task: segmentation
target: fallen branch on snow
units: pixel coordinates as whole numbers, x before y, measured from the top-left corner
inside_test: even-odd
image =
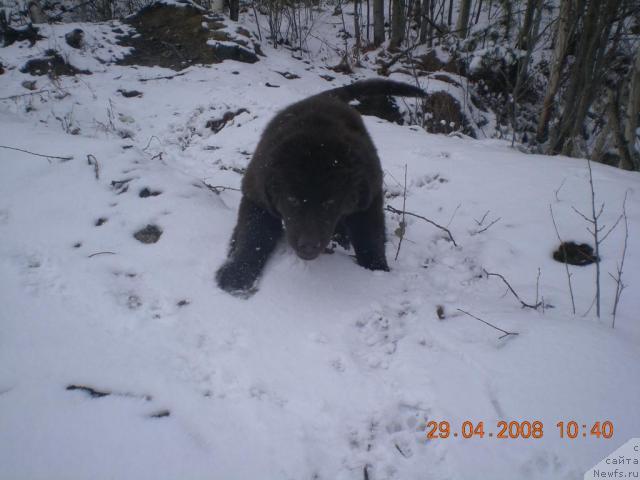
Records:
[[[14,147],[6,146],[4,145],[0,145],[0,148],[2,148],[21,152],[40,157],[47,158],[50,162],[50,159],[58,159],[64,161],[72,160],[74,156],[64,156],[66,157],[52,155],[42,154],[36,153],[26,150]]]
[[[498,327],[486,321],[459,308],[457,310],[483,323],[505,334],[501,336],[500,335],[499,339],[512,335],[519,335],[519,333],[515,332],[509,332]]]
[[[456,247],[458,246],[453,237],[449,229],[440,225],[433,221],[423,216],[410,212],[403,210],[399,210],[389,205],[384,208],[388,211],[396,214],[413,216],[414,217],[419,218],[431,224],[447,233],[448,236],[451,241]]]
[[[496,273],[491,273],[487,271],[487,270],[483,268],[483,272],[488,276],[495,276],[500,278],[505,284],[508,288],[521,304],[523,308],[530,308],[536,310],[542,305],[542,302],[538,302],[534,305],[529,304],[523,301],[520,297],[515,291],[503,275]]]

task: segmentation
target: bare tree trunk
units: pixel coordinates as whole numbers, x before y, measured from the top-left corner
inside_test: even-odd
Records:
[[[405,28],[404,30],[405,22],[405,8],[404,0],[392,0],[392,16],[390,48],[398,48],[404,39]]]
[[[373,8],[374,30],[374,45],[378,46],[385,41],[384,18],[384,0],[373,0]]]
[[[355,44],[356,50],[359,52],[361,49],[361,41],[360,20],[360,16],[358,11],[361,1],[362,0],[354,0],[354,24]]]
[[[513,10],[512,0],[501,0],[502,5],[503,13],[502,21],[504,30],[504,39],[509,40],[511,33]]]
[[[453,0],[451,0],[449,1],[448,20],[448,26],[451,26],[452,24],[453,3]]]
[[[522,27],[519,33],[518,38],[516,45],[518,49],[526,50],[528,47],[527,42],[533,19],[534,10],[537,2],[537,0],[527,0],[525,11],[525,15]]]
[[[462,39],[466,38],[468,31],[469,19],[471,7],[471,0],[461,0],[460,7],[460,11],[457,20],[455,29],[458,36]]]
[[[542,15],[543,0],[535,0],[535,19],[529,22],[529,29],[525,34],[526,42],[528,46],[525,57],[519,61],[515,86],[513,90],[512,121],[513,132],[512,147],[515,142],[515,137],[517,129],[516,121],[517,117],[517,111],[523,88],[523,85],[528,73],[528,68],[533,52],[538,40],[538,36]]]
[[[560,86],[561,74],[566,56],[572,29],[570,19],[572,0],[561,0],[560,9],[557,26],[555,46],[551,63],[551,70],[543,104],[542,109],[538,122],[536,137],[537,142],[541,143],[545,141],[547,137],[547,128],[551,116],[553,103]]]
[[[633,169],[633,160],[630,153],[622,126],[620,122],[620,110],[619,106],[620,96],[620,92],[609,89],[609,114],[610,124],[621,160],[620,161],[620,168],[631,170]]]
[[[431,19],[430,14],[431,9],[430,6],[431,0],[422,0],[421,5],[420,29],[419,34],[419,43],[424,44],[429,36],[429,27],[430,25],[428,19]]]
[[[230,19],[234,21],[238,21],[239,19],[239,0],[229,0],[229,13]]]
[[[479,0],[478,3],[478,7],[477,12],[475,18],[474,24],[478,25],[480,15],[482,10],[483,0]]]
[[[584,121],[589,108],[593,101],[597,90],[601,84],[607,65],[613,57],[622,30],[620,21],[613,42],[614,46],[608,50],[612,55],[605,55],[610,33],[617,11],[620,6],[619,0],[591,0],[587,8],[579,38],[575,60],[572,66],[568,87],[565,91],[564,108],[556,134],[550,145],[552,153],[562,153],[566,155],[574,155],[583,153],[575,149],[584,126]]]
[[[636,131],[638,127],[638,116],[640,112],[640,48],[636,53],[635,61],[631,73],[629,83],[629,94],[624,122],[625,124],[624,135],[632,164],[625,163],[620,165],[620,168],[640,170],[640,152],[635,148],[636,138]]]
[[[40,4],[40,0],[31,0],[28,5],[29,14],[32,23],[37,24],[43,23],[47,23],[48,19],[47,15],[44,12]]]
[[[370,41],[370,26],[371,28],[370,21],[370,0],[366,0],[366,10],[367,14],[366,27],[366,33],[367,45]]]

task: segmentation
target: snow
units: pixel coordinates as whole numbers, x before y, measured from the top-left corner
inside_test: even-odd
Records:
[[[603,318],[584,314],[593,299],[594,267],[570,267],[578,315],[572,315],[564,266],[550,258],[558,243],[548,208],[552,204],[563,240],[590,241],[585,222],[572,210],[591,211],[588,172],[585,160],[522,154],[500,140],[447,137],[364,117],[384,165],[388,204],[401,209],[405,164],[407,168],[406,209],[449,227],[458,247],[432,225],[412,216],[396,262],[398,215],[387,214],[389,274],[359,268],[345,250],[305,263],[283,244],[268,264],[255,295],[244,301],[217,289],[213,273],[223,261],[241,196],[230,188],[217,195],[201,183],[236,188],[263,127],[278,109],[306,96],[352,80],[325,68],[325,51],[309,64],[291,58],[285,50],[263,47],[267,56],[252,66],[233,62],[191,68],[171,79],[148,80],[176,73],[162,68],[104,66],[94,57],[117,59],[126,49],[106,43],[115,24],[52,25],[34,48],[16,44],[0,50],[5,72],[0,78],[4,97],[25,93],[20,82],[33,79],[46,93],[0,101],[0,144],[55,156],[74,156],[70,161],[43,158],[0,148],[0,475],[14,479],[190,478],[351,479],[378,479],[479,479],[574,479],[640,431],[639,328],[640,176],[593,164],[597,201],[606,203],[601,221],[610,227],[618,217],[626,191],[630,232],[622,298],[614,330],[610,326],[615,286],[608,275],[620,260],[624,231],[619,226],[604,243],[602,254]],[[542,439],[426,439],[425,424],[446,419],[458,432],[463,421],[484,422],[486,432],[497,432],[497,421],[543,421]],[[20,66],[54,44],[77,66],[94,74],[54,79],[19,73]],[[587,423],[609,420],[616,426],[614,438],[559,439],[557,421]],[[539,268],[539,295],[548,306],[540,310],[523,309],[499,279],[482,275],[482,268],[505,276],[524,301],[534,303]],[[64,33],[78,27],[85,31],[88,45],[78,52],[64,44]],[[149,223],[164,231],[156,244],[141,244],[132,235]],[[238,108],[247,108],[216,134],[205,128],[206,122]],[[456,310],[462,309],[516,335],[500,339],[501,333]],[[96,399],[70,385],[86,386],[112,394]],[[123,98],[118,89],[143,91],[142,98]],[[89,153],[99,161],[99,179],[87,161]],[[483,224],[500,219],[483,233],[477,222],[489,211]],[[143,188],[160,191],[160,195],[140,198]],[[68,123],[80,129],[78,136],[64,133]],[[300,79],[286,80],[278,72],[299,74]],[[126,180],[126,192],[110,183]],[[318,75],[330,73],[336,79],[329,83]],[[445,319],[437,319],[437,307],[444,307]]]

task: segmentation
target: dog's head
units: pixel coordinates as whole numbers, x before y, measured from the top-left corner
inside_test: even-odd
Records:
[[[303,144],[282,153],[278,156],[278,168],[273,169],[274,174],[270,180],[268,187],[268,196],[272,207],[282,219],[285,227],[287,241],[301,259],[312,260],[325,250],[331,239],[339,220],[343,217],[367,208],[371,201],[368,185],[353,160],[353,155],[346,146],[339,143],[326,142],[307,148]]]

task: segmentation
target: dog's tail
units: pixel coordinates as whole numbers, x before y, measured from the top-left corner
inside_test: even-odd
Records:
[[[320,94],[334,97],[346,102],[348,102],[362,96],[389,95],[407,97],[425,97],[427,94],[420,88],[410,84],[386,79],[368,79],[355,82],[349,85],[329,90]]]

